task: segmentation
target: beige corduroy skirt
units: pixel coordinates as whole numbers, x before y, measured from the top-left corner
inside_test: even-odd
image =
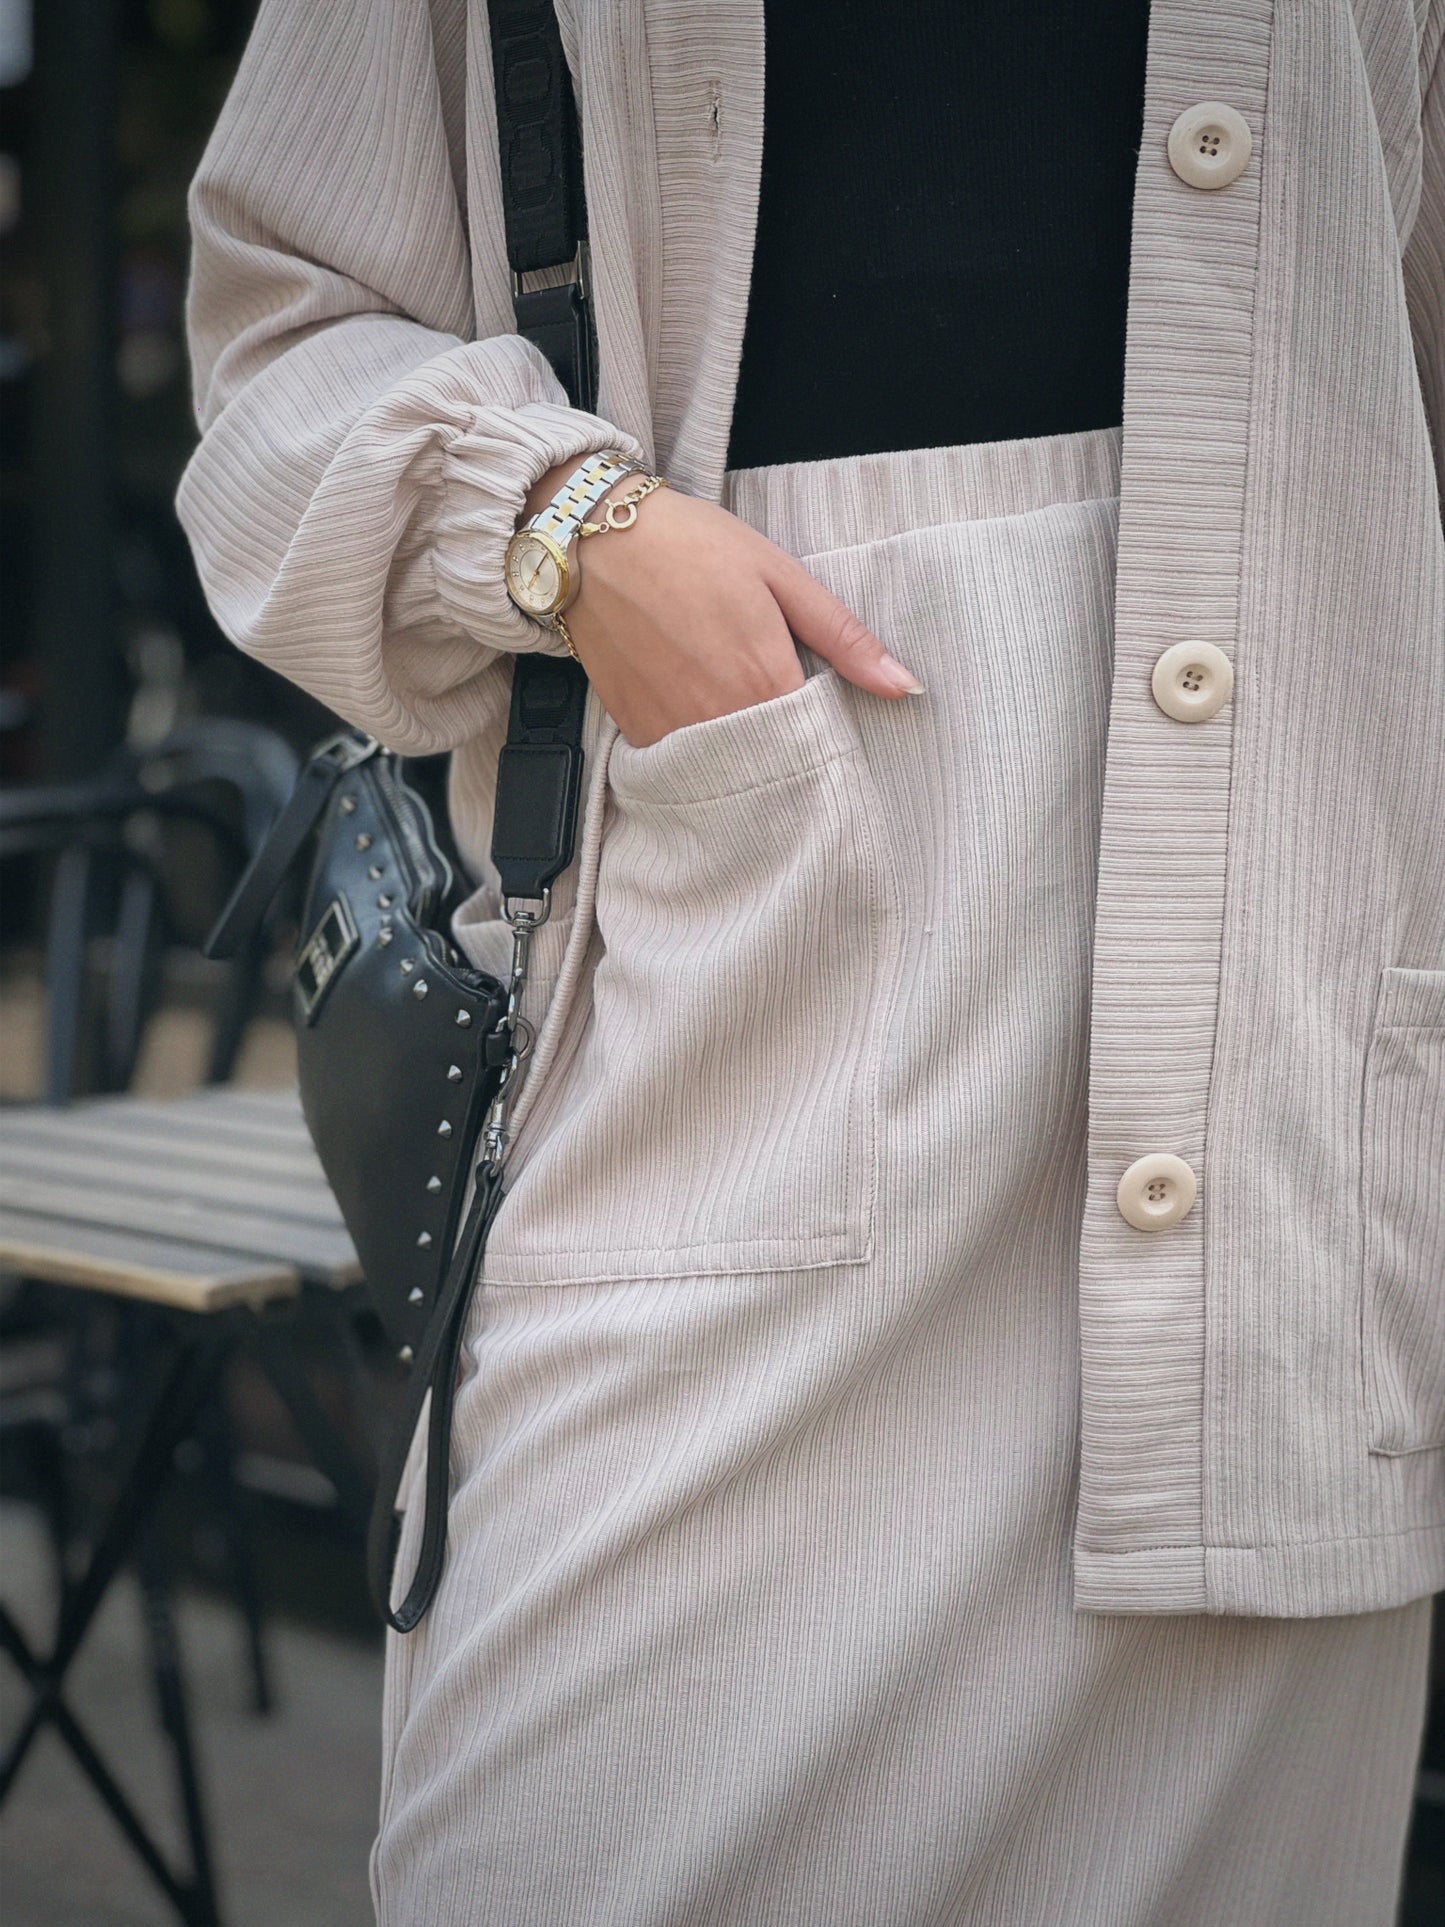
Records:
[[[1069,1560],[1078,1431],[1076,1260],[1085,1175],[1090,941],[1111,666],[1120,435],[1110,431],[744,471],[729,477],[726,505],[804,560],[926,683],[927,695],[893,704],[859,692],[811,654],[801,690],[644,746],[606,743],[605,812],[577,893],[586,951],[554,1026],[470,1318],[453,1430],[449,1563],[432,1611],[412,1636],[388,1635],[382,1812],[370,1870],[380,1927],[1329,1927],[1391,1921],[1423,1704],[1428,1605],[1332,1621],[1087,1616],[1071,1609]],[[397,1573],[411,1570],[419,1507],[403,1528]]]

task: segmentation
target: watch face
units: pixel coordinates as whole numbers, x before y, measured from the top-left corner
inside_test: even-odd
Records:
[[[541,619],[553,614],[564,604],[568,585],[568,570],[565,552],[552,540],[537,532],[524,530],[512,538],[506,553],[506,578],[508,591],[516,603],[530,615]]]

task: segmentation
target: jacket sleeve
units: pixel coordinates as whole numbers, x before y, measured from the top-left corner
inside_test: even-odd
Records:
[[[1421,52],[1422,131],[1420,200],[1404,251],[1403,272],[1421,383],[1433,439],[1437,474],[1445,501],[1445,0],[1432,0],[1424,19]]]
[[[416,754],[452,749],[484,729],[499,701],[498,652],[564,646],[514,608],[503,589],[503,551],[531,485],[551,465],[611,446],[642,457],[634,437],[571,406],[542,354],[513,332],[492,119],[489,47],[468,45],[466,0],[265,0],[241,66],[190,192],[193,257],[186,318],[201,439],[182,479],[177,504],[213,614],[232,640],[392,747]]]

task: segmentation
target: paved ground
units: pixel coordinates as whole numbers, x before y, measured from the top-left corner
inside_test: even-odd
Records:
[[[189,1592],[180,1601],[179,1628],[214,1833],[225,1927],[367,1927],[372,1920],[365,1865],[378,1806],[381,1641],[356,1639],[275,1618],[268,1634],[278,1706],[263,1719],[248,1711],[247,1680],[234,1612],[224,1602]],[[0,1916],[8,1927],[173,1927],[175,1918],[52,1732],[38,1739],[0,1819]],[[116,1582],[75,1666],[71,1700],[161,1839],[174,1850],[173,1807],[144,1667],[138,1594],[128,1577]],[[5,1597],[30,1634],[44,1626],[45,1573],[42,1537],[28,1508],[0,1504],[0,1552]],[[10,1733],[21,1699],[12,1668],[0,1661],[0,1730]]]

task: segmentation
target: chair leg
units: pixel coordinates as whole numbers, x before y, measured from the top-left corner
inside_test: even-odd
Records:
[[[271,1712],[274,1702],[264,1636],[264,1612],[249,1523],[235,1475],[233,1432],[224,1374],[200,1415],[197,1430],[204,1457],[205,1475],[223,1542],[228,1577],[241,1613],[246,1641],[253,1709],[259,1716]]]
[[[246,1028],[260,1000],[266,951],[265,944],[259,932],[232,962],[226,973],[217,1006],[205,1081],[209,1084],[228,1082],[232,1076]]]
[[[105,991],[102,1089],[111,1092],[123,1092],[131,1086],[147,1021],[156,998],[159,969],[159,899],[156,879],[146,866],[133,862],[127,866],[121,879],[115,929],[115,954]]]
[[[161,1724],[171,1743],[192,1873],[186,1885],[187,1927],[216,1927],[217,1911],[210,1843],[183,1678],[167,1557],[153,1514],[144,1520],[135,1540],[135,1564],[142,1591],[145,1627]]]
[[[204,1336],[173,1340],[170,1355],[154,1368],[137,1394],[138,1432],[120,1451],[125,1468],[115,1500],[90,1551],[84,1572],[68,1588],[61,1607],[50,1668],[58,1677],[68,1667],[114,1574],[125,1561],[136,1534],[169,1475],[175,1446],[186,1436],[223,1363],[225,1342],[222,1335],[208,1331]]]
[[[46,941],[46,980],[47,990],[45,1100],[51,1104],[68,1104],[80,1087],[86,1028],[85,1001],[86,946],[90,927],[90,910],[96,854],[82,844],[62,850],[55,867]]]
[[[286,1405],[316,1465],[333,1483],[340,1513],[364,1538],[370,1516],[374,1485],[357,1464],[317,1396],[297,1358],[293,1346],[264,1309],[243,1328],[265,1371]]]
[[[41,1505],[53,1568],[55,1596],[59,1597],[66,1583],[73,1522],[65,1445],[59,1431],[51,1429],[37,1437],[34,1457],[35,1475],[41,1491]]]
[[[137,1403],[137,1428],[121,1450],[125,1468],[114,1503],[103,1521],[98,1538],[87,1547],[84,1571],[67,1577],[61,1589],[53,1645],[48,1657],[31,1661],[38,1686],[29,1707],[0,1759],[0,1807],[4,1803],[29,1749],[50,1712],[69,1667],[114,1576],[127,1557],[138,1526],[166,1480],[176,1444],[185,1434],[222,1358],[213,1336],[197,1342],[178,1342],[152,1373]],[[7,1627],[7,1644],[18,1663],[22,1663],[18,1634]]]
[[[33,1653],[4,1607],[0,1604],[0,1645],[10,1656],[31,1690],[39,1721],[52,1725],[136,1854],[176,1909],[185,1927],[202,1927],[208,1917],[197,1910],[191,1884],[173,1874],[105,1759],[66,1702],[57,1683],[48,1678],[44,1665]],[[7,1761],[14,1751],[7,1749]]]
[[[357,1331],[355,1306],[349,1294],[337,1292],[329,1295],[321,1307],[321,1321],[335,1337],[343,1373],[360,1433],[366,1440],[372,1454],[367,1473],[374,1484],[386,1451],[387,1426]]]

